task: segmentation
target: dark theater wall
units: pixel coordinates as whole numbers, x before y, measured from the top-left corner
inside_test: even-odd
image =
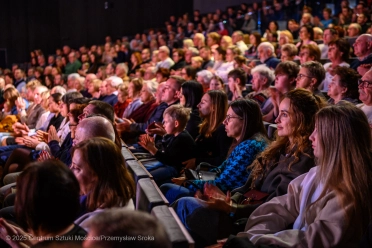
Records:
[[[163,27],[166,20],[173,14],[177,16],[181,15],[186,12],[192,12],[193,8],[193,0],[180,1],[166,0],[112,0],[108,1],[100,0],[39,0],[35,1],[27,0],[2,0],[0,8],[0,49],[6,48],[8,60],[8,68],[13,63],[19,63],[29,61],[29,51],[35,49],[39,48],[46,54],[53,54],[56,48],[66,44],[76,48],[81,45],[103,44],[105,35],[110,35],[114,39],[119,38],[125,35],[132,35],[136,33],[152,27]]]

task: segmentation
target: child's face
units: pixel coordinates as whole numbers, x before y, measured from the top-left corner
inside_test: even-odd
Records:
[[[164,122],[163,126],[167,134],[173,134],[177,132],[177,128],[175,124],[177,124],[174,122],[176,122],[172,117],[167,114],[164,117]]]

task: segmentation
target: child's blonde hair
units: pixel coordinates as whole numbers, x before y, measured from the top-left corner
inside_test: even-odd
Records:
[[[176,120],[179,122],[179,126],[181,130],[184,130],[188,121],[190,117],[191,109],[189,108],[183,107],[182,105],[178,104],[168,107],[164,112],[163,117],[165,117],[165,115],[168,115],[175,120]]]

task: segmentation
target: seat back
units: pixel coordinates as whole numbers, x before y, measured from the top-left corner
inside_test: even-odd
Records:
[[[159,188],[154,181],[149,178],[142,178],[137,182],[136,197],[136,209],[139,210],[145,211],[149,213],[150,213],[152,209],[156,206],[163,205],[169,205],[169,203],[162,193]]]
[[[152,209],[151,214],[155,216],[163,225],[165,228],[169,238],[172,243],[173,248],[194,248],[194,241],[176,214],[173,209],[165,205],[157,206]]]

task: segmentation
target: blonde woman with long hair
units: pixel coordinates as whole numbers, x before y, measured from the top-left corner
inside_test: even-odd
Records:
[[[371,140],[370,129],[367,118],[363,112],[352,104],[346,102],[342,102],[337,105],[329,106],[319,111],[316,116],[315,128],[310,138],[318,166],[314,167],[307,173],[293,180],[288,187],[288,194],[275,198],[258,208],[249,218],[246,227],[246,232],[237,235],[247,237],[256,245],[268,245],[273,244],[282,247],[358,247],[359,242],[371,219],[372,213],[372,199]],[[289,224],[293,224],[292,228],[288,229]]]

